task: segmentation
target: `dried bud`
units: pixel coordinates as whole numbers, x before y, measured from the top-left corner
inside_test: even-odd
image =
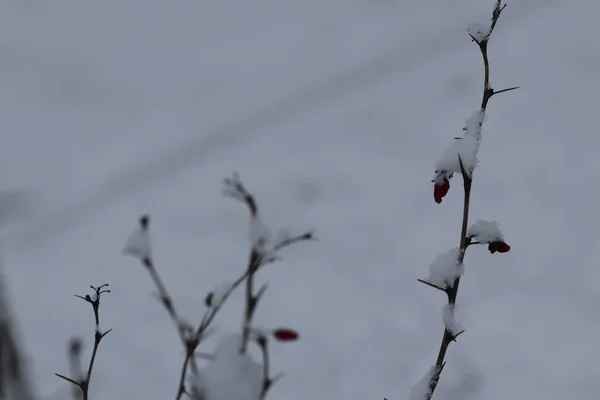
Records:
[[[293,341],[298,340],[299,336],[299,334],[294,330],[287,328],[278,328],[273,331],[273,337],[278,340],[281,341]]]
[[[148,214],[144,214],[146,215],[141,216],[139,220],[140,226],[142,231],[147,231],[149,227],[149,221],[150,217]]]
[[[493,241],[489,243],[488,248],[489,252],[493,254],[496,252],[503,253],[510,251],[511,247],[506,243],[503,241],[496,240],[498,241]]]
[[[82,340],[79,338],[73,337],[69,342],[69,353],[73,355],[78,355],[81,353],[83,345]]]
[[[441,204],[443,197],[445,197],[449,190],[450,186],[449,180],[448,179],[444,177],[441,181],[440,183],[436,182],[434,186],[434,199],[437,204]]]
[[[204,302],[207,307],[212,307],[214,294],[213,292],[210,292],[205,298]]]

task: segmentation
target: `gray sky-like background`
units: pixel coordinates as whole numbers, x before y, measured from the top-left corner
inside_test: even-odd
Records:
[[[204,295],[216,284],[242,272],[248,252],[248,218],[244,206],[221,196],[221,179],[236,170],[256,196],[268,223],[298,230],[315,228],[321,242],[298,245],[259,276],[271,284],[256,317],[259,326],[292,326],[302,334],[299,343],[273,346],[273,367],[288,373],[272,390],[272,399],[401,400],[435,360],[441,337],[443,294],[417,283],[436,255],[458,245],[462,191],[459,177],[441,206],[433,202],[431,178],[436,160],[480,104],[483,80],[481,55],[465,31],[469,23],[489,21],[493,0],[221,0],[217,1],[161,0],[5,0],[0,7],[0,190],[25,190],[33,200],[27,215],[9,222],[1,232],[4,270],[38,390],[47,399],[64,398],[70,388],[53,373],[67,373],[66,342],[73,335],[83,335],[90,351],[93,331],[92,311],[72,294],[85,294],[90,284],[110,283],[113,291],[102,304],[101,326],[115,330],[102,342],[91,390],[95,400],[173,398],[183,352],[169,317],[152,296],[151,281],[140,265],[120,252],[140,213],[152,213],[156,262],[180,310],[192,323],[201,317]],[[471,219],[498,220],[512,252],[490,255],[485,248],[469,248],[456,316],[467,330],[451,348],[436,400],[596,399],[600,390],[600,294],[598,180],[600,62],[598,2],[590,0],[510,0],[490,43],[492,83],[497,88],[519,85],[522,89],[491,99],[473,190]],[[242,292],[233,297],[216,322],[221,333],[241,326]],[[201,350],[209,353],[215,340],[208,340]]]

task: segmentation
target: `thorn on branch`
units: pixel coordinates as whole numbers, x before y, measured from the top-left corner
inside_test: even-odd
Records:
[[[492,89],[492,96],[495,95],[502,93],[503,93],[515,90],[521,88],[517,86],[514,87],[512,87],[496,91],[493,91]]]
[[[457,340],[456,340],[461,334],[465,332],[465,330],[464,329],[459,332],[453,335],[452,336],[452,341],[457,342]]]
[[[447,293],[447,289],[441,287],[425,280],[419,279],[417,279],[417,281],[431,287],[439,290],[445,293]]]

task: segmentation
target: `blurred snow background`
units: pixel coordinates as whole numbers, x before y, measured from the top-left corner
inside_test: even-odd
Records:
[[[273,399],[403,399],[434,361],[441,338],[443,294],[417,283],[436,256],[458,245],[461,193],[456,182],[441,206],[433,202],[431,178],[435,161],[481,102],[482,68],[479,51],[466,34],[468,23],[488,21],[493,0],[225,0],[213,1],[107,0],[92,2],[68,0],[7,0],[0,3],[0,190],[28,189],[35,197],[35,206],[29,216],[6,225],[0,236],[11,296],[39,392],[49,398],[64,398],[70,388],[53,373],[68,372],[66,350],[68,337],[82,334],[90,351],[94,321],[88,306],[72,296],[93,284],[110,283],[113,291],[102,304],[101,325],[115,329],[102,343],[92,382],[94,399],[168,399],[174,396],[183,352],[169,317],[152,296],[151,281],[139,264],[119,254],[140,213],[152,213],[155,260],[182,314],[193,320],[201,318],[204,294],[220,281],[237,277],[247,258],[247,215],[243,206],[221,196],[221,179],[236,170],[258,199],[267,222],[296,229],[315,228],[321,242],[302,244],[286,252],[284,262],[266,268],[259,277],[271,283],[255,319],[258,325],[290,326],[302,333],[299,343],[273,346],[273,369],[288,372],[270,393]],[[468,252],[456,315],[467,332],[452,346],[436,398],[445,400],[496,399],[595,399],[599,391],[600,330],[598,173],[600,67],[598,2],[590,0],[511,0],[490,43],[492,82],[497,88],[519,85],[522,89],[492,99],[484,128],[479,167],[474,177],[472,219],[498,220],[512,252],[492,256],[482,247]],[[227,334],[241,325],[241,292],[231,300],[216,323]],[[213,340],[201,349],[212,350]]]

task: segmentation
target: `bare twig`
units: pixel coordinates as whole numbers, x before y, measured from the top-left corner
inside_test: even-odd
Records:
[[[176,309],[174,303],[165,286],[159,274],[154,262],[150,256],[147,255],[141,258],[142,263],[147,270],[158,292],[158,297],[164,307],[167,311],[172,320],[176,326],[178,332],[183,345],[187,347],[188,338],[187,334],[189,326],[183,322]],[[146,214],[140,217],[139,222],[141,231],[148,231],[150,223],[150,216]]]
[[[84,296],[76,295],[75,296],[91,304],[94,313],[95,323],[94,345],[86,374],[80,378],[70,378],[57,373],[55,375],[73,384],[81,390],[83,400],[88,400],[89,392],[89,385],[99,345],[101,341],[112,329],[102,332],[100,331],[99,320],[99,313],[100,299],[102,294],[109,293],[108,284],[104,284],[97,287],[91,286],[94,292],[91,296],[89,294]]]
[[[481,52],[484,66],[484,78],[483,93],[481,105],[481,110],[485,111],[489,101],[494,95],[505,92],[511,91],[517,89],[517,87],[494,91],[490,84],[490,70],[488,54],[488,42],[500,16],[506,5],[501,4],[501,0],[497,0],[493,13],[489,34],[483,40],[477,40],[474,36],[470,35],[473,40],[478,46]],[[464,192],[463,213],[460,236],[460,250],[458,263],[462,265],[467,247],[471,244],[475,244],[467,236],[472,180],[471,174],[466,171],[461,159],[459,159],[464,186]],[[432,377],[429,383],[429,391],[425,400],[431,399],[439,381],[439,377],[445,365],[445,357],[449,346],[464,330],[455,335],[445,328],[436,362],[437,371]],[[460,276],[455,279],[452,286],[444,290],[447,294],[448,298],[448,302],[452,307],[456,302],[460,281]],[[421,282],[434,287],[436,286],[422,280]]]
[[[265,400],[268,392],[273,385],[283,376],[283,373],[279,373],[273,377],[270,376],[270,357],[267,338],[263,335],[260,335],[257,339],[257,343],[261,350],[262,355],[263,373],[263,378],[260,396],[259,399],[261,400]]]

